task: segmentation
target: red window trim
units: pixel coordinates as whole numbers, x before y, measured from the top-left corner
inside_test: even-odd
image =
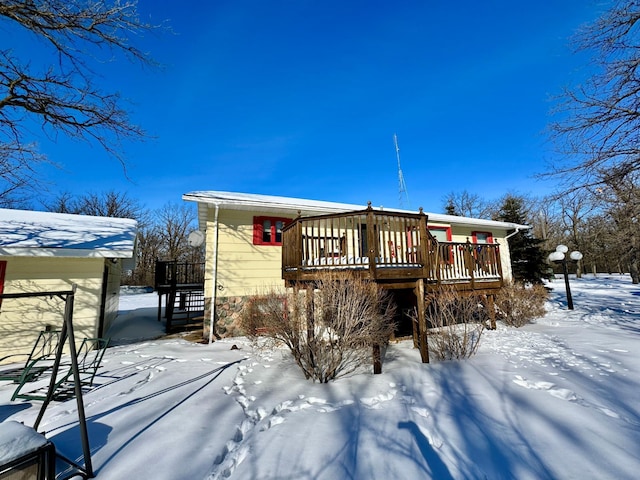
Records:
[[[439,226],[427,225],[427,229],[430,231],[445,231],[447,241],[452,241],[452,235],[450,226]],[[452,246],[448,246],[449,254],[447,259],[446,253],[443,254],[444,258],[442,260],[446,263],[453,263],[453,255]]]
[[[452,237],[451,228],[450,226],[438,226],[428,225],[427,228],[431,231],[435,230],[440,231],[445,231],[446,235],[447,241],[452,241]]]
[[[282,221],[285,227],[291,220],[290,218],[265,216],[253,216],[253,244],[256,245],[281,246],[283,242],[276,242],[276,221]],[[271,241],[266,243],[263,239],[263,225],[265,220],[271,221]]]
[[[478,243],[477,238],[477,234],[486,234],[487,236],[487,244],[493,244],[494,242],[492,233],[488,231],[472,231],[472,243]]]

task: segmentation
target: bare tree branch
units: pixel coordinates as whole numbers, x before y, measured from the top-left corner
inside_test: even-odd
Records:
[[[582,85],[563,91],[556,113],[565,117],[550,126],[552,137],[565,160],[554,165],[548,174],[562,178],[567,189],[598,186],[606,182],[614,167],[618,176],[640,169],[640,23],[640,2],[629,0],[617,1],[614,7],[593,24],[584,28],[576,38],[576,49],[594,52],[593,68],[595,73]]]
[[[49,65],[35,65],[16,56],[6,41],[0,53],[0,153],[0,201],[11,198],[13,193],[38,185],[36,167],[47,158],[37,150],[32,133],[24,130],[28,122],[40,123],[43,132],[52,139],[59,134],[91,143],[95,142],[120,162],[126,175],[126,167],[121,149],[123,140],[138,140],[146,135],[142,128],[132,123],[119,93],[106,91],[98,87],[96,81],[98,77],[93,68],[115,60],[120,56],[147,65],[155,65],[149,55],[133,46],[134,37],[158,27],[141,21],[137,15],[137,1],[57,0],[3,0],[0,4],[0,21],[8,22],[28,30],[37,38],[44,40],[43,48],[50,48],[53,54]]]

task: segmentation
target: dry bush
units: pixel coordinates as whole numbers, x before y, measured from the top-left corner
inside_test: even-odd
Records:
[[[482,333],[490,317],[484,305],[482,296],[475,294],[467,294],[458,292],[451,288],[443,288],[434,294],[426,312],[426,318],[431,327],[428,334],[429,353],[440,360],[461,359],[469,357],[477,352]]]
[[[513,283],[503,287],[496,296],[495,301],[497,316],[507,325],[516,327],[520,327],[545,314],[545,303],[547,299],[547,292],[543,285],[525,285],[521,283]]]
[[[263,345],[283,344],[287,346],[306,377],[324,383],[352,372],[358,368],[372,362],[373,346],[386,344],[394,329],[393,319],[395,307],[387,294],[374,283],[364,281],[352,274],[331,274],[327,273],[308,290],[291,291],[285,295],[273,292],[254,297],[249,303],[242,316],[242,328],[251,339],[260,339]]]

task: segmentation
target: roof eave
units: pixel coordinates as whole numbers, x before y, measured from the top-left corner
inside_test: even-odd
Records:
[[[199,212],[200,229],[204,229],[204,223],[206,223],[206,208],[217,205],[226,209],[237,210],[268,212],[290,212],[296,215],[300,212],[302,216],[361,210],[366,207],[357,205],[318,201],[311,205],[292,202],[287,203],[282,201],[269,201],[269,196],[261,196],[260,201],[244,198],[234,198],[223,197],[219,198],[209,195],[198,195],[199,191],[182,195],[182,200],[196,202],[198,206]],[[454,224],[464,226],[475,227],[484,226],[506,230],[516,229],[521,230],[531,229],[530,226],[498,221],[431,213],[426,212],[430,221]],[[416,213],[407,210],[393,209],[371,206],[377,210],[405,212]],[[230,192],[224,192],[227,196]],[[286,197],[275,197],[281,199]],[[205,209],[201,210],[202,205]]]
[[[49,257],[72,258],[133,258],[133,250],[104,250],[82,249],[57,248],[21,247],[0,247],[0,256],[27,257]]]

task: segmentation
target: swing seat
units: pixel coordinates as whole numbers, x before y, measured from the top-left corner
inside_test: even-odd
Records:
[[[32,349],[29,354],[19,354],[11,355],[0,358],[0,362],[15,357],[27,357],[23,366],[0,370],[0,380],[9,381],[16,383],[21,383],[32,382],[36,380],[45,372],[51,368],[61,339],[61,330],[46,330],[40,332]]]
[[[77,352],[77,361],[80,378],[80,388],[91,388],[98,370],[101,365],[103,357],[110,340],[109,338],[85,338]],[[52,393],[52,400],[66,400],[75,396],[75,387],[73,371],[71,362],[61,363],[58,371],[62,373],[57,376]],[[24,381],[20,382],[13,394],[11,400],[21,399],[46,401],[47,397],[48,385],[31,391],[22,392],[24,386],[33,381],[28,379],[34,378],[28,369],[23,375]],[[43,371],[38,373],[36,379],[47,371],[51,372],[53,368],[53,361],[48,360],[46,365],[34,365],[30,368]]]

